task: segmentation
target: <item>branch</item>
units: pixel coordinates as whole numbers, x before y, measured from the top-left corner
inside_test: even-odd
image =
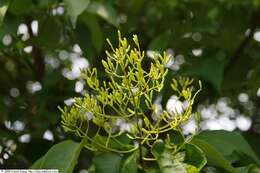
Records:
[[[225,76],[231,71],[233,64],[236,64],[242,56],[240,56],[243,52],[245,48],[246,48],[253,37],[254,33],[256,30],[258,25],[258,21],[260,14],[260,9],[258,9],[252,14],[251,21],[251,25],[249,29],[250,29],[248,34],[240,44],[237,49],[236,49],[234,53],[229,60],[229,61],[226,66],[224,72],[224,76]]]
[[[43,85],[43,80],[45,69],[44,57],[43,57],[41,49],[38,46],[34,45],[33,46],[32,53],[32,57],[34,61],[34,67],[35,67],[34,69],[36,73],[36,77],[38,81],[40,81]],[[28,28],[28,32],[30,36],[30,37],[34,37],[32,29],[30,24],[31,22],[31,20],[28,20],[27,24]]]

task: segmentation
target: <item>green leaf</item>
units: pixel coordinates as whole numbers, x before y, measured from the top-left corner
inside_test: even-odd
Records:
[[[198,170],[200,170],[205,166],[207,162],[206,157],[202,150],[196,146],[192,144],[186,144],[185,149],[186,149],[185,156],[185,163],[187,163],[187,164],[195,166]]]
[[[156,158],[160,157],[163,153],[165,149],[165,146],[163,142],[159,141],[155,143],[152,148],[152,153],[155,157]]]
[[[198,135],[198,138],[203,140],[206,141],[213,146],[223,154],[223,155],[227,156],[231,155],[234,151],[245,154],[246,156],[251,158],[257,165],[260,165],[260,161],[258,157],[254,152],[253,150],[244,138],[237,132],[231,132],[220,130],[218,131],[205,131]]]
[[[0,26],[1,26],[4,19],[6,13],[9,5],[9,1],[8,0],[4,0],[0,2]]]
[[[84,12],[79,18],[79,20],[83,22],[89,29],[91,34],[91,41],[93,45],[96,49],[98,52],[102,50],[103,46],[104,38],[102,30],[99,24],[96,16],[87,12]],[[86,41],[88,41],[87,39],[86,37]]]
[[[78,16],[86,9],[89,4],[90,1],[88,0],[64,0],[65,6],[67,10],[67,12],[69,16],[73,26],[75,28]]]
[[[82,147],[81,143],[74,142],[69,140],[61,142],[55,145],[42,157],[35,162],[31,167],[31,169],[57,169],[62,173],[72,173],[75,165],[79,156]]]
[[[183,134],[179,131],[177,130],[172,131],[169,135],[170,141],[170,142],[176,145],[182,145],[185,141]]]
[[[11,2],[8,10],[9,12],[18,16],[20,15],[31,14],[31,12],[32,12],[34,8],[35,10],[32,0],[12,0],[12,2]]]
[[[54,48],[61,48],[64,43],[65,45],[65,41],[64,41],[61,43],[60,37],[61,39],[62,28],[63,30],[62,25],[58,19],[54,17],[50,17],[43,21],[44,22],[40,23],[39,36],[31,39],[33,43],[41,47]],[[51,27],[51,31],[50,33],[50,29]]]
[[[161,173],[159,169],[151,168],[147,168],[149,169],[145,169],[145,173]]]
[[[94,158],[93,162],[95,166],[95,173],[120,173],[120,164],[122,159],[119,155],[112,153],[103,153],[98,155]]]
[[[168,30],[158,36],[153,40],[152,41],[149,45],[148,48],[149,46],[149,50],[160,51],[162,51],[167,48],[169,41],[171,37],[171,32],[172,31]]]
[[[77,27],[75,29],[75,34],[77,42],[82,50],[83,52],[88,54],[88,59],[89,57],[90,64],[95,62],[95,61],[94,57],[96,56],[95,49],[92,43],[91,38],[91,33],[89,32],[89,28],[84,23],[80,22],[78,22]]]
[[[189,66],[187,69],[188,74],[198,76],[209,82],[214,86],[216,90],[220,91],[223,79],[224,71],[224,62],[223,60],[219,60],[219,58],[215,57],[210,57],[212,58],[201,59],[199,62],[195,63],[194,64],[194,68],[191,69]]]
[[[121,173],[137,173],[138,169],[138,166],[136,162],[137,156],[137,155],[138,154],[134,153],[132,154],[128,157],[126,159],[123,164],[121,169]]]
[[[156,159],[162,173],[173,173],[171,172],[180,173],[186,173],[186,165],[187,164],[183,163],[184,159],[184,157],[183,153],[181,153],[173,154],[172,151],[166,148],[163,142],[159,141],[155,143],[152,148],[152,153]]]
[[[42,161],[43,163],[44,156],[40,158],[33,163],[33,166],[32,164],[30,168],[33,169],[40,169],[41,167]]]
[[[222,168],[231,173],[237,173],[237,171],[235,169],[227,159],[213,146],[206,141],[196,138],[195,137],[192,141],[192,143],[199,147],[205,154],[207,158],[207,161],[209,165],[218,167]]]
[[[115,10],[111,5],[107,3],[95,2],[91,2],[88,6],[86,10],[87,11],[90,13],[95,14],[99,16],[105,20],[109,23],[117,27],[119,26],[119,23],[117,15]]]
[[[250,145],[258,157],[260,156],[260,141],[259,134],[257,132],[253,132],[249,131],[248,132],[244,132],[243,135],[243,136],[245,139]]]
[[[15,17],[13,16],[7,16],[9,15],[5,16],[4,23],[3,21],[2,26],[0,23],[0,37],[1,41],[4,35],[5,37],[5,34],[8,34],[15,35],[17,31],[17,28],[21,22],[20,18],[16,16]]]
[[[254,165],[252,164],[250,164],[250,165],[242,167],[236,168],[236,170],[240,173],[260,173],[260,169]]]

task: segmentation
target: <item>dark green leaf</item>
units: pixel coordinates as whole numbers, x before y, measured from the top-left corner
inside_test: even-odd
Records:
[[[173,131],[169,134],[170,140],[170,142],[176,145],[180,145],[184,143],[185,140],[183,134],[179,131],[175,130]]]
[[[98,173],[120,173],[120,166],[122,158],[119,155],[111,153],[103,153],[98,155],[94,158],[93,162],[95,166],[95,172]]]
[[[58,20],[57,18],[53,17],[48,17],[45,22],[40,23],[39,32],[39,36],[32,39],[32,43],[33,42],[37,45],[42,47],[53,48],[57,48],[62,47],[62,42],[64,45],[65,41],[61,42],[61,37],[62,25]],[[51,27],[51,32],[50,30]]]
[[[128,157],[126,159],[123,164],[121,169],[121,173],[137,173],[138,169],[138,166],[136,161],[137,159],[137,155],[138,154],[134,153],[132,154]]]
[[[211,145],[207,142],[203,140],[195,138],[195,139],[192,140],[192,143],[199,147],[201,149],[202,149],[205,154],[206,155],[208,164],[214,166],[222,168],[232,173],[236,173],[237,171],[235,169],[227,159],[213,146]]]
[[[171,37],[171,31],[169,30],[167,31],[166,31],[163,33],[155,37],[149,45],[149,50],[160,51],[162,51],[166,49],[168,45],[169,41]]]
[[[221,130],[219,131],[206,131],[201,133],[198,137],[198,138],[203,140],[206,141],[213,146],[224,155],[227,156],[231,154],[232,154],[233,151],[236,151],[242,153],[246,155],[254,160],[256,164],[260,165],[260,162],[258,157],[254,152],[250,146],[244,138],[237,132],[230,132]]]
[[[9,9],[7,10],[16,15],[19,15],[30,14],[30,13],[33,8],[33,4],[32,0],[13,0],[10,5]]]
[[[103,37],[103,33],[97,19],[94,15],[87,12],[85,12],[80,16],[80,20],[89,28],[91,35],[91,41],[98,52],[103,48],[103,43],[104,39]],[[89,41],[87,38],[84,40]]]
[[[209,82],[219,91],[221,88],[222,83],[223,79],[224,67],[225,64],[224,64],[223,60],[219,60],[218,58],[212,57],[213,58],[201,59],[198,63],[194,63],[194,68],[191,69],[189,66],[187,70],[188,72],[188,74],[198,76]]]
[[[192,144],[186,144],[185,149],[186,149],[185,156],[185,163],[187,163],[187,164],[195,166],[198,170],[200,170],[206,165],[207,161],[205,155],[201,149],[196,146]]]

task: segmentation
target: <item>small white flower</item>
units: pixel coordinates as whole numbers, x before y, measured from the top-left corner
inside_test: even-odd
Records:
[[[241,131],[245,131],[249,130],[252,124],[252,120],[248,117],[246,117],[243,115],[239,116],[236,118],[236,125]]]
[[[171,96],[166,105],[166,108],[169,113],[173,115],[177,114],[181,114],[184,111],[183,104],[181,101],[179,101],[177,96],[173,95],[174,96]]]
[[[244,93],[240,93],[238,96],[238,100],[242,103],[245,103],[249,101],[249,97],[248,94]]]

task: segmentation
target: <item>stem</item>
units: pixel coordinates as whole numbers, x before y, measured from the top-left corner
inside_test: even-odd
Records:
[[[258,26],[258,19],[260,15],[260,8],[257,9],[257,10],[253,12],[251,19],[251,25],[250,23],[249,29],[250,29],[248,34],[240,44],[237,48],[234,53],[229,60],[225,68],[224,72],[225,76],[231,71],[232,66],[238,62],[240,58],[242,58],[241,54],[243,53],[245,49],[248,45],[252,39],[255,32]]]
[[[141,167],[144,168],[144,164],[143,155],[142,145],[140,140],[138,141],[139,143],[139,156]]]

